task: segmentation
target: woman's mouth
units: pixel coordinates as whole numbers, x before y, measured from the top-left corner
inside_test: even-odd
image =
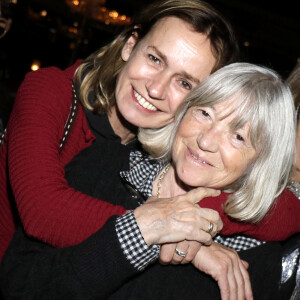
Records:
[[[155,106],[150,103],[143,97],[137,92],[133,89],[133,93],[137,101],[140,105],[146,109],[153,111],[158,111],[158,110]]]
[[[198,162],[205,165],[210,166],[211,166],[213,167],[214,166],[207,161],[202,158],[199,157],[194,154],[193,154],[191,150],[189,150],[189,152],[192,158]]]

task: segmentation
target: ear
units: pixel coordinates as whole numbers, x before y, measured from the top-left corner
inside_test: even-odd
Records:
[[[121,54],[121,58],[122,56],[123,61],[127,61],[129,58],[138,39],[137,34],[138,33],[134,32],[132,34],[126,42],[122,49]]]

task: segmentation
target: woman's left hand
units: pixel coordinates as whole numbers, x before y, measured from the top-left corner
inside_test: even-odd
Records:
[[[162,264],[183,264],[190,263],[194,258],[202,245],[202,243],[195,241],[185,241],[187,240],[177,243],[173,243],[163,244],[161,247],[159,262]]]
[[[210,246],[202,246],[195,257],[192,262],[195,267],[200,270],[213,277],[217,282],[219,286],[222,300],[253,300],[253,295],[249,275],[247,270],[249,266],[248,263],[240,259],[236,251],[221,245],[213,242]]]

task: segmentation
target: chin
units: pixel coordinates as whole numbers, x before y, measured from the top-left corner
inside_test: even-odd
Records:
[[[181,179],[180,179],[183,184],[192,188],[203,187],[205,187],[205,183],[197,181],[198,182],[194,182],[196,181],[190,178],[189,179],[187,178],[183,178]]]

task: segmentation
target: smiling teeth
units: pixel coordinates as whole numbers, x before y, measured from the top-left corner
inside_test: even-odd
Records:
[[[134,95],[138,101],[140,105],[149,110],[153,111],[157,111],[158,109],[150,103],[149,102],[144,99],[146,98],[144,98],[134,90]]]
[[[207,164],[207,162],[199,160],[195,155],[191,153],[191,156],[198,161],[204,164]]]

